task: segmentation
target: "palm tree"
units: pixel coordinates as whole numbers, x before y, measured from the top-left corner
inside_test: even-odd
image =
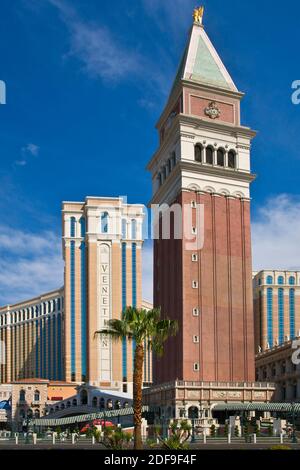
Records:
[[[142,445],[141,427],[142,421],[142,393],[143,375],[144,353],[144,343],[148,344],[151,349],[160,357],[163,353],[163,346],[168,337],[176,335],[178,328],[178,322],[161,317],[161,309],[146,310],[129,307],[124,310],[121,320],[117,319],[113,319],[108,322],[107,328],[96,332],[95,335],[109,335],[114,341],[119,341],[125,338],[135,342],[133,385],[134,430],[134,446],[136,450],[141,449]]]

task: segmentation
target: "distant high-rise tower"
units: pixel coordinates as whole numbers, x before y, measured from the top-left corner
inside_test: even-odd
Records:
[[[254,381],[254,330],[252,296],[252,273],[250,219],[250,184],[254,178],[250,169],[250,143],[255,134],[250,128],[242,126],[240,120],[240,104],[243,94],[239,92],[202,26],[202,11],[198,10],[195,15],[187,46],[167,103],[157,125],[160,140],[160,144],[148,167],[152,174],[153,190],[152,204],[178,204],[189,207],[193,215],[186,237],[181,240],[156,240],[154,250],[154,305],[161,306],[164,313],[179,322],[179,334],[168,341],[163,358],[154,362],[154,382],[161,383],[177,379],[189,381],[241,382]],[[200,204],[204,209],[204,245],[202,249],[187,250],[187,238],[201,232],[202,227],[196,227],[196,208]],[[187,219],[183,219],[183,224],[188,224]]]

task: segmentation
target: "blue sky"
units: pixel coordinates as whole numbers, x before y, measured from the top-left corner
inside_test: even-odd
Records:
[[[1,213],[0,250],[0,304],[16,301],[62,285],[61,234],[61,200],[81,200],[87,195],[127,195],[129,202],[147,203],[151,196],[150,176],[144,168],[157,146],[157,137],[154,125],[163,107],[185,45],[195,0],[183,0],[85,0],[1,0],[0,29],[0,79],[7,83],[7,104],[0,106],[0,209]],[[205,3],[205,28],[240,90],[246,93],[242,108],[242,123],[260,131],[252,149],[252,170],[259,175],[252,188],[253,246],[255,268],[269,267],[300,268],[300,201],[298,185],[300,165],[300,107],[291,103],[291,83],[300,78],[298,45],[300,5],[296,0],[287,0],[280,9],[271,1],[234,1],[210,0]],[[151,248],[147,243],[145,251],[144,297],[151,298]]]

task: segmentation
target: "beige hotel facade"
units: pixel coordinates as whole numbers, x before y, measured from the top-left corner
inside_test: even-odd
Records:
[[[0,308],[0,339],[5,347],[5,362],[0,369],[0,383],[9,383],[17,380],[35,378],[62,381],[79,384],[84,383],[101,388],[132,393],[134,344],[125,341],[117,343],[105,337],[95,337],[95,332],[105,327],[107,321],[113,318],[121,318],[122,312],[128,305],[149,308],[151,304],[142,302],[142,257],[144,205],[128,205],[123,198],[105,198],[87,197],[84,202],[64,202],[62,206],[63,254],[65,263],[64,274],[64,287],[24,302]],[[147,350],[145,356],[144,379],[145,385],[152,382],[151,352]]]

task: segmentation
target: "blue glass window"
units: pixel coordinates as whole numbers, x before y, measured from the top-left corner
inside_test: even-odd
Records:
[[[53,374],[53,379],[56,380],[57,380],[56,360],[57,355],[56,340],[56,316],[54,316],[52,322],[53,329],[52,338],[52,343],[53,341],[52,348],[52,352],[53,360],[52,364]]]
[[[60,313],[57,317],[57,349],[58,369],[58,380],[62,380],[62,346],[61,342],[62,340],[62,336],[61,329],[62,331],[61,321],[61,317]]]
[[[273,289],[268,287],[267,292],[267,330],[268,342],[271,349],[273,346]]]
[[[75,217],[71,217],[70,222],[70,233],[71,237],[75,237],[76,235],[76,219]]]
[[[87,336],[86,312],[86,270],[85,243],[82,243],[81,246],[81,303],[81,354],[82,376],[82,381],[85,382],[87,374],[87,339],[86,334]]]
[[[271,276],[267,276],[267,278],[266,282],[268,285],[272,285],[273,283],[273,277]]]
[[[283,276],[279,276],[278,279],[278,283],[279,285],[283,285],[284,283],[284,277]]]
[[[132,306],[135,307],[137,306],[137,281],[136,262],[136,253],[137,247],[136,243],[133,243],[132,246]],[[134,366],[134,356],[136,347],[136,343],[133,339],[133,368]]]
[[[71,298],[71,372],[72,380],[76,381],[75,380],[76,372],[76,354],[75,343],[76,339],[75,322],[75,242],[71,242],[71,262],[70,273],[71,279],[70,277],[71,294],[70,292]]]
[[[101,233],[108,233],[108,220],[109,214],[106,212],[104,212],[101,216]]]
[[[127,286],[126,269],[126,252],[127,248],[126,243],[122,243],[122,308],[123,312],[126,309],[127,305],[126,290]],[[123,381],[127,383],[127,343],[126,338],[123,338],[122,343],[122,369]]]
[[[292,275],[290,278],[289,276],[289,285],[295,285],[295,279]]]
[[[86,221],[84,217],[81,217],[80,221],[81,233],[81,237],[84,238],[86,233]]]
[[[290,338],[293,339],[295,338],[295,289],[290,289],[289,296],[290,323]]]
[[[284,341],[284,289],[282,288],[281,287],[278,291],[278,312],[279,332],[279,344],[282,344]]]

